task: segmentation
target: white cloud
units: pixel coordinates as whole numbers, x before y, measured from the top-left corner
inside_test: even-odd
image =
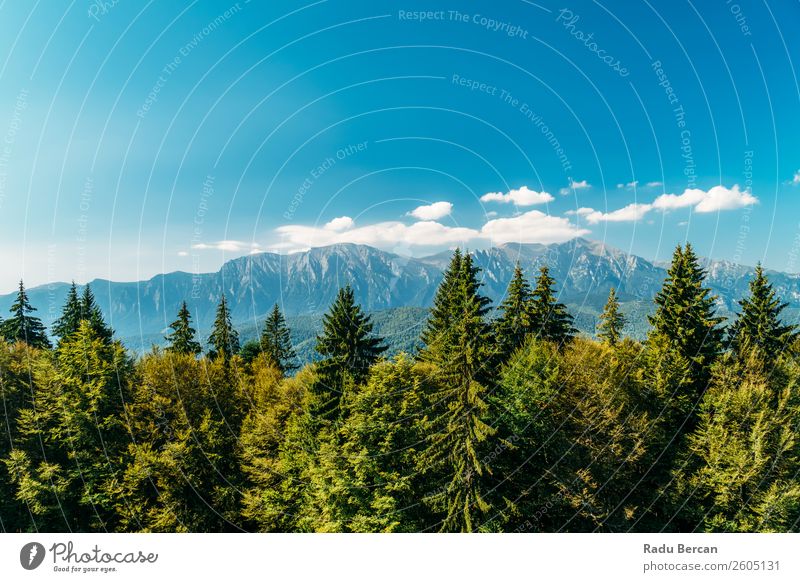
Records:
[[[178,251],[178,256],[183,257],[185,257],[189,255],[190,254],[186,251]]]
[[[595,211],[594,209],[587,207],[581,207],[575,210],[570,210],[565,212],[565,215],[574,215],[583,216],[594,213]]]
[[[481,236],[489,240],[494,244],[500,244],[512,242],[529,243],[542,243],[546,244],[564,242],[589,233],[587,229],[580,229],[565,218],[551,216],[537,210],[532,210],[511,218],[502,218],[491,220],[485,224],[481,230]]]
[[[298,225],[288,225],[277,228],[276,232],[280,238],[280,242],[271,246],[272,249],[290,252],[340,243],[348,243],[363,244],[391,250],[399,245],[418,246],[446,246],[463,243],[480,235],[477,230],[460,227],[449,227],[433,221],[422,221],[407,225],[398,221],[387,221],[361,227],[356,227],[343,231],[336,231],[324,228]]]
[[[641,220],[653,207],[649,204],[632,203],[620,209],[607,213],[597,211],[585,212],[587,222],[591,224],[596,224],[600,222],[629,222]],[[592,209],[579,209],[583,211]]]
[[[686,189],[681,195],[671,194],[664,194],[658,197],[653,203],[652,207],[661,210],[670,210],[688,207],[694,207],[696,212],[703,213],[736,209],[752,205],[758,202],[757,198],[747,191],[742,192],[736,184],[730,189],[720,185],[705,191],[698,189]]]
[[[347,230],[353,227],[354,223],[353,218],[346,216],[342,216],[333,219],[327,223],[324,227],[325,229],[337,232]]]
[[[657,181],[646,182],[646,187],[652,188],[663,187],[663,182]]]
[[[451,214],[453,207],[452,203],[444,201],[440,201],[427,205],[419,206],[408,214],[423,221],[436,220],[440,219]]]
[[[798,170],[794,175],[792,180],[792,184],[795,185],[800,185],[800,170]]]
[[[479,199],[484,202],[490,202],[513,203],[519,206],[530,206],[542,204],[550,202],[554,200],[553,196],[546,192],[539,192],[531,190],[526,186],[523,186],[518,189],[513,189],[505,194],[499,192],[487,193]]]
[[[255,250],[260,248],[259,243],[248,243],[243,241],[229,240],[224,240],[211,243],[199,243],[193,244],[191,248],[197,250],[219,250],[232,253]]]
[[[591,188],[591,184],[589,184],[587,180],[576,181],[570,178],[570,182],[568,186],[560,189],[559,192],[562,196],[568,195],[571,191]]]

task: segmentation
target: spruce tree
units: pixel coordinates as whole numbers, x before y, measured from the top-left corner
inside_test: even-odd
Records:
[[[456,275],[445,279],[436,296],[446,297],[449,314],[436,313],[438,323],[446,323],[446,327],[435,328],[437,335],[429,338],[423,357],[435,366],[434,377],[438,385],[431,399],[436,403],[431,413],[433,433],[426,451],[421,457],[421,470],[429,472],[440,480],[440,486],[425,499],[440,516],[440,528],[444,531],[476,531],[484,528],[492,507],[486,483],[492,469],[487,455],[488,441],[496,432],[488,423],[487,383],[491,377],[490,363],[494,349],[491,328],[486,319],[490,301],[479,293],[478,267],[474,265],[471,255],[455,255],[450,267],[459,266]]]
[[[452,325],[454,317],[454,292],[461,272],[462,252],[457,248],[454,252],[442,281],[437,289],[426,325],[421,334],[420,339],[427,349],[423,350],[420,355],[421,359],[426,359],[428,354],[437,350],[437,345],[446,345],[448,340],[448,333]]]
[[[50,348],[51,344],[48,338],[44,327],[40,319],[29,314],[37,310],[30,303],[22,280],[20,280],[17,297],[10,309],[13,316],[3,321],[0,331],[3,337],[9,342],[24,342],[32,347],[41,348]]]
[[[626,318],[621,312],[615,289],[611,287],[608,298],[603,311],[599,318],[599,322],[597,328],[598,331],[597,336],[606,344],[613,347],[619,342],[622,336],[622,330],[626,323]]]
[[[208,342],[210,347],[209,354],[212,358],[221,357],[226,361],[239,351],[240,347],[238,333],[232,325],[231,316],[224,292],[217,309],[214,324]]]
[[[531,330],[529,307],[531,296],[531,290],[519,263],[517,263],[512,280],[509,284],[506,297],[499,307],[502,313],[495,323],[497,341],[502,359],[505,362],[524,342]]]
[[[104,341],[111,341],[113,335],[113,331],[105,322],[100,308],[97,304],[93,293],[88,282],[84,288],[81,300],[81,319],[88,321],[91,328],[98,337]]]
[[[703,286],[705,274],[690,244],[688,242],[683,250],[679,245],[675,250],[672,261],[662,288],[655,297],[656,313],[648,318],[653,328],[649,336],[662,335],[674,350],[693,364],[690,371],[692,382],[698,394],[705,389],[710,373],[710,367],[720,351],[723,331],[719,326],[723,318],[716,316],[714,305],[716,297],[711,295],[710,289]]]
[[[77,287],[74,281],[73,281],[67,294],[67,297],[62,312],[61,317],[54,322],[52,327],[52,331],[61,341],[77,331],[80,326],[82,315],[82,305],[77,291]]]
[[[281,371],[284,375],[298,368],[296,361],[296,354],[293,348],[290,332],[286,324],[284,317],[276,303],[265,322],[264,328],[262,332],[260,340],[261,348]]]
[[[750,296],[739,301],[742,310],[729,331],[729,345],[735,351],[741,353],[753,348],[758,348],[767,361],[774,361],[797,337],[796,325],[783,325],[780,318],[781,313],[788,304],[780,302],[773,287],[769,282],[760,264],[755,268],[755,275],[749,285]]]
[[[373,325],[369,316],[363,313],[360,306],[356,304],[353,289],[349,285],[340,289],[328,312],[323,316],[323,332],[317,337],[316,350],[324,358],[319,365],[321,384],[319,390],[321,399],[322,413],[325,415],[338,413],[340,398],[348,381],[358,384],[365,380],[371,367],[386,349],[382,339],[372,335]]]
[[[175,353],[181,354],[198,355],[202,350],[201,345],[196,340],[196,331],[191,325],[191,315],[189,310],[185,301],[183,301],[176,320],[169,325],[172,331],[165,339],[169,342],[168,351]]]
[[[537,279],[530,303],[530,315],[532,330],[538,338],[553,342],[558,345],[562,345],[572,339],[577,331],[573,326],[573,318],[569,313],[565,305],[557,301],[554,289],[555,281],[550,275],[548,266],[544,265],[540,269],[540,274]]]

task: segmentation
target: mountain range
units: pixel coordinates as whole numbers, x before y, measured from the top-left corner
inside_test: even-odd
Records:
[[[350,284],[364,309],[376,315],[376,332],[391,330],[399,336],[386,338],[394,349],[410,349],[451,256],[449,251],[422,258],[401,256],[364,245],[339,244],[286,255],[261,253],[230,260],[217,272],[198,274],[179,272],[162,274],[141,282],[114,282],[98,279],[90,282],[102,311],[120,338],[134,351],[147,350],[152,343],[159,343],[183,300],[187,301],[201,336],[208,334],[221,293],[225,293],[231,305],[233,322],[240,328],[244,339],[254,336],[267,311],[277,302],[284,312],[305,360],[309,358],[305,344],[311,345],[322,313],[326,311],[340,286]],[[579,329],[591,334],[610,287],[615,286],[630,321],[629,334],[640,338],[646,331],[646,315],[651,310],[652,300],[666,276],[666,266],[597,242],[579,238],[562,244],[510,244],[471,252],[482,270],[483,292],[499,304],[518,261],[532,281],[541,265],[547,264],[559,285],[560,300],[570,306]],[[753,268],[726,261],[706,261],[707,283],[716,295],[720,313],[729,316],[736,310],[737,300],[746,295]],[[29,288],[29,298],[48,327],[60,313],[69,285],[64,282]],[[769,271],[768,275],[781,299],[790,305],[786,316],[795,320],[800,309],[800,275]],[[6,313],[16,294],[0,295],[0,312]]]

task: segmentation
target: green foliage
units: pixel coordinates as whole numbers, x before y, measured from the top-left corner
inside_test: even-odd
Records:
[[[679,354],[691,362],[690,372],[695,393],[699,395],[706,386],[710,373],[710,368],[720,351],[723,332],[719,325],[723,318],[716,316],[714,304],[715,300],[709,289],[703,286],[705,274],[690,244],[683,248],[677,246],[662,289],[655,297],[656,313],[649,318],[652,328],[651,335],[666,338]]]
[[[619,302],[617,298],[615,288],[611,287],[606,305],[605,306],[603,312],[600,316],[597,328],[597,336],[608,345],[613,347],[618,344],[622,336],[622,330],[626,323],[626,317],[621,313]]]
[[[266,321],[260,339],[261,348],[267,356],[284,374],[297,370],[296,355],[292,345],[291,335],[281,311],[276,303]]]
[[[546,265],[542,266],[533,291],[529,310],[532,330],[539,338],[562,345],[570,341],[577,331],[573,326],[573,319],[564,304],[558,302],[554,288],[556,282],[549,274],[549,268]]]
[[[78,331],[82,317],[82,303],[77,291],[77,287],[74,281],[73,281],[68,292],[66,300],[60,318],[53,323],[52,330],[53,334],[59,338],[64,339]]]
[[[89,284],[87,284],[84,288],[81,300],[81,319],[88,321],[91,328],[97,337],[108,342],[112,341],[113,331],[106,323],[102,315],[102,312],[97,304]]]
[[[340,289],[334,302],[323,318],[323,331],[317,338],[316,350],[324,358],[318,365],[319,381],[315,389],[319,395],[320,415],[331,418],[338,415],[340,400],[348,383],[361,383],[367,378],[370,368],[386,349],[382,339],[372,335],[373,325],[369,316],[365,314],[355,302],[353,290],[348,285]]]
[[[755,268],[755,276],[749,285],[750,296],[739,301],[742,311],[728,331],[730,348],[739,353],[746,353],[753,348],[759,349],[765,361],[772,362],[797,339],[798,333],[795,325],[784,325],[781,320],[781,314],[788,304],[779,301],[760,264]]]
[[[39,318],[29,315],[37,309],[30,305],[22,280],[20,280],[17,298],[9,309],[13,316],[0,323],[0,334],[7,342],[24,342],[32,347],[41,348],[50,348],[51,345],[44,327]]]
[[[209,356],[212,358],[220,358],[226,362],[240,351],[240,346],[238,333],[232,325],[231,316],[224,293],[223,293],[217,309],[214,323],[208,340],[209,348]]]
[[[187,355],[196,355],[202,352],[201,345],[196,340],[196,331],[191,324],[191,314],[184,300],[177,315],[177,319],[173,322],[169,326],[172,331],[165,339],[169,342],[168,351],[178,354]]]
[[[513,277],[508,287],[506,297],[499,307],[501,315],[495,322],[495,333],[502,360],[507,360],[525,341],[532,330],[530,313],[531,289],[518,262]]]

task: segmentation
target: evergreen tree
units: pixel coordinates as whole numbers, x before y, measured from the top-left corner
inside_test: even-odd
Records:
[[[755,270],[755,276],[749,283],[750,296],[739,301],[742,311],[729,331],[729,345],[735,351],[740,352],[759,347],[763,358],[771,362],[783,352],[797,337],[798,333],[795,325],[783,325],[780,318],[781,313],[788,304],[781,303],[759,264]]]
[[[714,303],[716,298],[703,284],[705,274],[690,244],[688,242],[683,250],[679,245],[675,251],[665,282],[655,298],[656,312],[649,319],[652,329],[649,336],[662,335],[680,355],[693,363],[690,370],[691,378],[697,395],[704,390],[710,374],[710,367],[720,351],[723,331],[719,326],[723,318],[715,315]]]
[[[97,304],[93,293],[88,282],[84,288],[81,300],[81,319],[88,321],[91,328],[98,337],[104,341],[110,342],[113,335],[113,331],[105,322],[100,308]]]
[[[554,291],[555,281],[549,274],[549,268],[545,265],[540,268],[540,274],[537,279],[530,303],[530,315],[532,330],[539,338],[561,345],[571,340],[577,331],[573,326],[573,319],[564,304],[558,302]]]
[[[165,339],[169,342],[168,350],[174,353],[196,355],[202,351],[201,345],[196,340],[196,331],[191,325],[191,315],[189,310],[185,301],[183,301],[176,320],[169,325],[172,331]]]
[[[232,324],[230,312],[227,305],[225,294],[223,293],[217,309],[214,324],[208,341],[210,348],[209,354],[212,358],[221,357],[227,361],[240,350],[238,331],[237,333]]]
[[[490,439],[497,431],[487,423],[489,412],[486,383],[491,377],[490,361],[493,355],[493,340],[490,326],[485,319],[490,301],[479,293],[478,267],[474,265],[471,255],[455,255],[451,265],[460,267],[455,277],[445,279],[437,295],[447,296],[450,314],[440,320],[448,326],[440,329],[427,345],[424,359],[436,365],[434,376],[438,385],[432,399],[436,404],[432,413],[432,434],[429,438],[429,445],[421,459],[422,469],[438,477],[441,485],[425,499],[440,516],[442,531],[474,531],[488,527],[486,520],[493,506],[487,496],[486,482],[492,470],[486,454]]]
[[[383,339],[372,336],[373,324],[370,317],[362,312],[361,307],[356,304],[353,289],[349,285],[340,289],[335,300],[323,318],[323,331],[317,338],[316,351],[325,358],[319,363],[320,383],[318,390],[324,415],[338,411],[340,398],[348,382],[359,384],[366,379],[370,368],[387,348],[383,344]]]
[[[600,316],[597,328],[598,331],[597,336],[607,344],[612,347],[616,346],[621,339],[622,329],[626,323],[626,318],[620,311],[619,302],[617,298],[615,288],[611,287],[603,312]]]
[[[422,351],[420,355],[424,360],[429,353],[435,353],[438,349],[447,345],[449,332],[452,326],[455,317],[454,300],[455,291],[461,272],[462,252],[456,247],[447,269],[444,274],[442,281],[437,289],[426,325],[421,334],[420,339],[427,349]]]
[[[67,295],[67,297],[62,312],[61,317],[54,322],[52,327],[52,331],[61,341],[77,331],[80,325],[82,318],[82,305],[77,291],[77,287],[73,280]]]
[[[507,360],[524,342],[531,330],[529,307],[531,296],[531,290],[519,263],[517,263],[512,280],[509,284],[506,297],[499,307],[502,313],[495,323],[497,341],[503,362]]]
[[[286,324],[284,317],[276,303],[266,321],[260,340],[261,347],[263,351],[275,364],[281,371],[285,374],[297,369],[296,358],[296,354],[293,348],[290,332]]]
[[[44,327],[40,319],[29,314],[37,310],[30,303],[22,280],[20,280],[17,297],[10,309],[13,316],[3,321],[0,333],[8,342],[24,342],[32,347],[41,348],[50,348],[51,344],[48,338]]]

